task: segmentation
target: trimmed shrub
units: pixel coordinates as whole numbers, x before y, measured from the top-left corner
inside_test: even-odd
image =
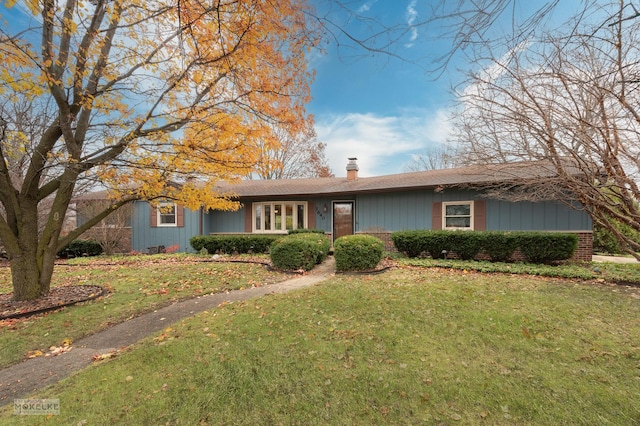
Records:
[[[273,242],[270,248],[270,256],[272,264],[275,268],[286,271],[299,270],[310,270],[317,264],[322,262],[328,255],[331,245],[330,241],[324,234],[314,233],[299,233],[297,234],[289,235]]]
[[[470,260],[474,259],[481,249],[484,241],[485,234],[480,232],[452,231],[443,235],[443,245],[450,248],[446,249],[449,252],[454,252],[460,258],[464,260]]]
[[[190,238],[190,244],[193,249],[198,252],[200,252],[204,249],[206,250],[205,244],[207,237],[208,236],[195,236]]]
[[[390,235],[396,249],[400,252],[411,258],[418,257],[425,251],[424,238],[428,231],[424,230],[419,230],[415,231],[402,231],[394,232]]]
[[[577,247],[578,241],[577,235],[569,233],[528,232],[477,232],[426,230],[396,232],[392,234],[393,241],[399,251],[410,257],[416,257],[427,251],[435,259],[443,258],[446,254],[454,253],[461,259],[470,260],[475,258],[482,249],[494,261],[507,261],[511,259],[514,252],[519,248],[526,260],[535,263],[548,263],[571,258]]]
[[[235,253],[267,253],[272,243],[284,236],[279,234],[240,234],[236,235],[217,235],[195,236],[190,239],[190,243],[196,252],[200,252],[204,248],[209,254],[222,253],[230,254]]]
[[[518,246],[519,242],[517,233],[493,231],[482,232],[483,236],[482,241],[482,249],[489,257],[492,262],[506,262],[510,260]]]
[[[460,231],[437,231],[432,230],[428,231],[425,231],[424,237],[425,239],[424,244],[424,248],[430,255],[434,259],[440,259],[445,257],[448,252],[456,251],[454,246],[448,241],[453,232],[458,233]]]
[[[336,269],[339,271],[354,271],[371,270],[375,268],[382,258],[384,247],[384,243],[379,239],[375,237],[366,235],[348,235],[339,238],[334,241],[334,256],[336,263]]]
[[[312,233],[325,234],[325,231],[321,229],[317,229],[311,228],[309,229],[299,229],[289,230],[288,233],[289,235],[307,233]]]
[[[103,250],[101,246],[97,241],[93,240],[74,240],[69,244],[57,253],[58,256],[64,258],[76,257],[89,256],[97,256],[102,254]]]
[[[578,236],[574,234],[561,233],[527,232],[517,233],[518,246],[527,261],[534,263],[550,263],[556,261],[570,259],[577,248],[578,242]]]

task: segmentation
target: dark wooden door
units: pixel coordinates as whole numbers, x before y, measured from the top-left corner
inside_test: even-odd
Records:
[[[333,240],[345,235],[352,235],[354,232],[354,202],[333,202]]]

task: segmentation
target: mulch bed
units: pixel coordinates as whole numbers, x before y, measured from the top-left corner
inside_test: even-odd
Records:
[[[0,294],[0,320],[7,319],[18,318],[62,308],[63,307],[97,298],[105,294],[106,290],[99,286],[93,285],[78,285],[74,286],[62,286],[52,288],[47,296],[31,301],[23,301],[17,302],[12,299],[12,293]]]

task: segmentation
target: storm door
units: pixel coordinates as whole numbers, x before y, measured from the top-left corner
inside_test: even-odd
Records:
[[[345,235],[352,235],[354,232],[354,202],[350,201],[333,202],[333,240]]]

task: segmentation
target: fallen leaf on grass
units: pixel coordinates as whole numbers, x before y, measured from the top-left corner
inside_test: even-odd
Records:
[[[32,351],[28,351],[27,354],[27,358],[31,359],[34,358],[43,356],[44,354],[42,351],[38,350],[34,350]]]
[[[110,352],[103,354],[94,355],[92,358],[94,362],[97,362],[113,358],[116,356],[116,351],[111,351],[113,352]]]

